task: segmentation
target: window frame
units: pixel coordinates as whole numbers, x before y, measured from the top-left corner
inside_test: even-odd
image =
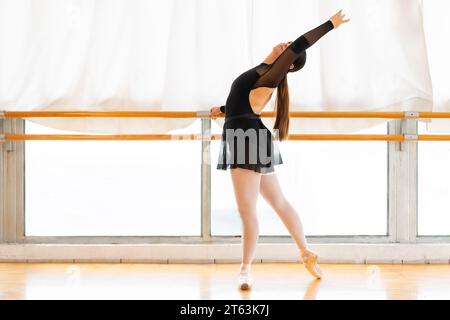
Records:
[[[1,187],[0,198],[0,243],[41,244],[137,244],[145,243],[153,244],[185,244],[226,243],[231,244],[240,242],[240,236],[211,236],[211,166],[210,141],[203,139],[202,143],[201,186],[201,236],[139,236],[58,236],[54,237],[36,236],[25,236],[24,214],[25,200],[25,161],[24,157],[25,141],[7,141],[0,144],[0,183]],[[308,236],[308,241],[313,244],[350,243],[386,244],[391,243],[443,243],[450,242],[450,236],[439,237],[433,236],[418,237],[417,214],[417,200],[418,154],[417,141],[387,142],[387,182],[388,186],[387,207],[387,235],[375,236]],[[387,127],[389,134],[417,134],[418,123],[417,119],[412,118],[387,120]],[[2,133],[14,133],[21,134],[25,133],[25,119],[0,119],[0,129]],[[294,243],[290,236],[260,236],[259,243]],[[202,135],[210,135],[211,127],[211,119],[203,118],[201,124]]]

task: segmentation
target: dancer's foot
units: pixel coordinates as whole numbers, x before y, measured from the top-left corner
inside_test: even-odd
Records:
[[[238,280],[239,288],[242,290],[248,290],[251,288],[252,284],[252,280],[249,272],[241,272],[240,271]]]
[[[315,277],[319,279],[321,279],[322,275],[322,271],[317,263],[318,255],[310,250],[306,250],[305,252],[301,254],[301,257],[306,269]]]

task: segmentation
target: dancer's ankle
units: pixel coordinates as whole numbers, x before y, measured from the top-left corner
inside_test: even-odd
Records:
[[[301,255],[302,256],[308,253],[309,251],[307,247],[301,247],[303,248],[299,248],[299,251]]]
[[[250,270],[251,264],[247,264],[241,263],[240,268],[240,272],[242,273],[246,273],[250,272]]]

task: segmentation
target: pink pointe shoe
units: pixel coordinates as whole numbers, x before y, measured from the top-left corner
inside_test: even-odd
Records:
[[[248,290],[251,288],[252,284],[252,280],[250,275],[249,272],[241,272],[240,271],[238,280],[239,288],[242,290]]]
[[[318,255],[315,253],[311,251],[308,250],[303,254],[301,256],[303,263],[310,274],[319,279],[321,279],[322,275],[322,271],[317,263]]]

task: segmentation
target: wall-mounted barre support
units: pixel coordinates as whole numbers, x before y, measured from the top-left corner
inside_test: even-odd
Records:
[[[404,151],[406,147],[405,143],[408,142],[413,142],[418,140],[416,132],[417,128],[417,121],[420,117],[420,113],[415,111],[407,111],[404,113],[404,117],[405,118],[401,119],[400,126],[400,133],[404,135],[405,139],[404,141],[399,143],[398,150],[400,151]]]
[[[416,111],[406,111],[404,114],[404,118],[409,119],[416,119],[420,117],[420,113]]]
[[[419,139],[419,135],[415,134],[404,134],[404,141],[418,141]]]

